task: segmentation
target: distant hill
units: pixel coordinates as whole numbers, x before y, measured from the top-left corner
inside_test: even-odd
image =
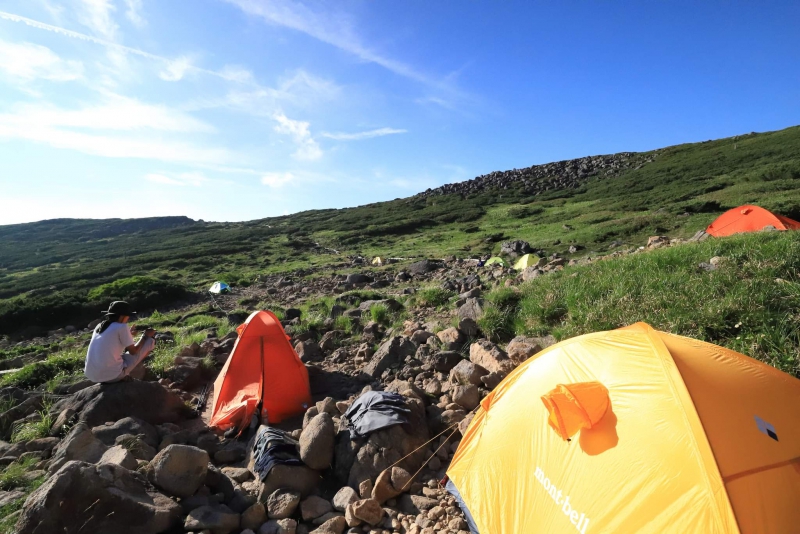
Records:
[[[403,257],[477,256],[498,251],[503,239],[524,239],[549,254],[593,255],[612,246],[644,244],[648,235],[665,234],[684,238],[705,227],[720,211],[744,203],[754,203],[794,218],[800,218],[800,126],[784,130],[674,146],[648,152],[597,156],[493,173],[459,184],[451,184],[407,198],[344,209],[317,210],[241,223],[204,223],[179,216],[130,220],[85,220],[63,219],[0,227],[0,334],[10,333],[47,303],[68,295],[74,310],[89,305],[89,292],[102,284],[135,276],[146,276],[198,290],[218,278],[238,286],[252,283],[259,275],[303,268],[325,268],[351,255]],[[51,326],[48,319],[41,318],[42,326]],[[581,251],[570,254],[572,244]]]

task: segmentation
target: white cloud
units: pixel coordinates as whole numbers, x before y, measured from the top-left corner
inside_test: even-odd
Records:
[[[274,129],[278,133],[290,136],[298,148],[293,154],[296,159],[303,160],[315,160],[322,157],[322,151],[317,143],[313,138],[309,130],[310,123],[302,121],[293,120],[288,118],[282,113],[278,112],[273,117],[278,123]]]
[[[200,187],[206,185],[212,181],[199,172],[187,172],[174,175],[166,175],[169,173],[150,173],[145,176],[145,180],[155,183],[178,186],[187,186]]]
[[[385,128],[376,129],[368,131],[353,133],[346,133],[340,132],[336,133],[322,132],[320,135],[324,137],[336,140],[360,140],[390,135],[407,133],[407,130],[384,127]]]
[[[253,75],[251,71],[241,66],[235,65],[225,65],[218,74],[224,79],[244,84],[244,83],[253,83]]]
[[[106,95],[106,102],[78,109],[64,109],[49,105],[30,105],[17,106],[13,112],[0,115],[0,138],[19,139],[45,144],[57,148],[73,150],[89,154],[112,158],[127,158],[150,159],[169,162],[224,165],[235,159],[227,149],[193,144],[182,139],[173,139],[168,134],[179,134],[214,132],[213,127],[186,114],[161,106],[152,105],[115,95]]]
[[[97,34],[104,38],[112,41],[116,39],[119,27],[114,21],[112,17],[112,12],[116,10],[111,0],[81,0],[82,7],[79,11],[78,18],[81,23],[91,29]]]
[[[274,173],[266,173],[262,176],[261,180],[262,184],[266,185],[272,188],[278,188],[283,186],[296,180],[296,178],[293,174],[288,172],[282,173],[272,172]]]
[[[142,0],[124,0],[127,7],[126,16],[131,23],[138,28],[144,27],[147,23],[141,14],[142,10]]]
[[[11,43],[0,39],[0,69],[13,77],[26,81],[37,79],[42,79],[54,81],[68,81],[80,79],[83,75],[83,64],[79,61],[62,59],[47,47],[30,43]]]
[[[437,85],[438,83],[405,63],[387,57],[369,48],[354,31],[352,21],[341,12],[327,11],[313,11],[301,3],[287,0],[224,0],[237,6],[246,13],[263,18],[267,22],[299,31],[328,44],[332,45],[356,56],[361,60],[379,65],[397,74],[428,84]]]
[[[193,68],[193,66],[190,58],[186,56],[181,56],[173,60],[168,61],[166,67],[159,73],[159,77],[163,80],[168,81],[178,81],[182,79],[187,71]]]

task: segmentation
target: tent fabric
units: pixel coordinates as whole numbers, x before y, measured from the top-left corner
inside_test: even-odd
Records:
[[[224,293],[230,291],[229,285],[223,282],[217,281],[207,290],[211,293],[216,294]]]
[[[384,262],[384,260],[380,257],[375,257],[372,261],[372,265],[382,266]]]
[[[239,336],[229,357],[214,384],[214,396],[212,416],[208,425],[225,430],[235,426],[241,429],[248,425],[259,403],[263,398],[261,417],[264,422],[278,423],[287,418],[304,412],[311,402],[308,371],[291,346],[278,318],[269,311],[257,311],[250,315],[243,325],[236,329]]]
[[[549,413],[548,423],[564,440],[568,440],[580,430],[586,428],[590,429],[602,419],[607,411],[609,405],[608,390],[598,382],[587,382],[567,385],[561,384],[541,397]]]
[[[490,259],[486,261],[485,266],[488,266],[496,264],[500,265],[504,267],[508,265],[506,263],[502,258],[498,257],[491,257]]]
[[[658,331],[641,322],[622,329],[579,336],[547,348],[515,369],[484,399],[463,438],[447,473],[470,511],[480,532],[495,534],[530,532],[745,533],[773,534],[796,531],[800,518],[800,431],[800,381],[765,364],[719,346]],[[600,383],[608,392],[609,404],[603,416],[594,426],[582,428],[567,442],[549,424],[550,412],[540,398],[561,385],[588,383]]]
[[[528,267],[536,266],[539,260],[538,256],[531,254],[525,254],[514,264],[513,268],[516,270],[523,270]]]
[[[725,212],[707,227],[706,233],[716,237],[722,237],[740,233],[763,231],[767,227],[773,227],[778,230],[800,230],[800,222],[773,213],[763,208],[752,205],[743,205]]]

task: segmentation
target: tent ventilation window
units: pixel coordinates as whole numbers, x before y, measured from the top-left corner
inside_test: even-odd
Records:
[[[568,440],[583,428],[591,428],[601,420],[610,406],[610,401],[607,388],[597,381],[568,384],[560,384],[540,398],[549,412],[548,422],[551,428],[556,431],[562,439]]]

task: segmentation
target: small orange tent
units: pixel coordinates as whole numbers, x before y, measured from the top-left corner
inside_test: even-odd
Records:
[[[307,370],[290,344],[278,318],[269,311],[256,311],[237,330],[239,335],[232,352],[214,384],[213,410],[209,425],[225,430],[232,427],[243,428],[248,424],[259,403],[263,398],[261,417],[273,424],[286,418],[303,412],[311,402],[309,382]]]
[[[800,229],[800,223],[789,218],[774,214],[763,208],[752,205],[743,205],[725,212],[708,226],[706,233],[716,237],[722,237],[740,233],[760,231],[769,226],[773,227],[778,230],[795,230]]]
[[[716,345],[658,331],[641,322],[622,329],[579,336],[551,346],[515,369],[484,399],[464,435],[447,473],[479,534],[579,533],[781,534],[800,530],[800,380],[758,361]]]

